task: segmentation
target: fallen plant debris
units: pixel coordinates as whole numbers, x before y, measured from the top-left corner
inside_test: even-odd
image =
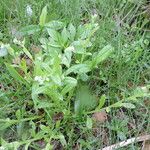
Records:
[[[142,136],[141,136],[129,139],[116,144],[114,144],[110,146],[104,148],[101,150],[114,150],[119,148],[124,147],[130,144],[137,142],[141,142],[145,141],[150,140],[150,135],[144,135]]]
[[[92,117],[95,121],[103,123],[104,122],[107,120],[107,113],[104,111],[100,112],[95,112],[92,116]]]
[[[143,141],[143,143],[142,150],[150,150],[150,140],[146,140],[148,141]]]

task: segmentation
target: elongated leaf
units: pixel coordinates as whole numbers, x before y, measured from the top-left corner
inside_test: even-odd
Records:
[[[68,29],[70,33],[69,39],[70,38],[72,40],[74,40],[76,33],[76,28],[71,24],[69,24]]]
[[[90,69],[89,65],[85,64],[79,64],[75,65],[71,67],[67,70],[65,74],[67,75],[73,72],[74,73],[80,74],[89,72],[90,70]]]
[[[75,87],[76,87],[77,83],[77,80],[71,77],[66,77],[64,81],[65,86],[62,91],[61,94],[64,95]]]
[[[38,23],[42,26],[44,26],[46,21],[47,11],[47,6],[45,6],[42,10],[42,12],[40,16],[40,23]]]
[[[114,48],[110,45],[105,46],[102,50],[99,51],[99,52],[96,56],[95,55],[92,61],[92,67],[96,67],[97,65],[105,60],[111,55],[114,50]]]
[[[67,145],[66,139],[65,138],[63,134],[58,135],[57,137],[60,141],[63,146]]]
[[[23,35],[29,35],[39,32],[41,30],[39,25],[31,25],[21,28],[19,32]]]
[[[69,35],[69,34],[66,28],[64,26],[64,28],[61,33],[61,39],[63,40],[63,44],[65,44],[67,42]]]
[[[30,52],[24,47],[23,46],[23,50],[26,55],[32,60],[33,60],[33,58]]]
[[[102,95],[99,101],[99,105],[98,105],[97,109],[101,109],[104,105],[106,100],[106,96],[104,95]]]
[[[114,108],[116,108],[123,107],[132,109],[135,108],[135,105],[134,105],[130,103],[124,103],[120,101],[118,102],[117,102],[109,107]]]
[[[122,106],[126,108],[133,109],[135,108],[135,105],[131,103],[122,103]]]
[[[64,26],[64,24],[62,22],[58,21],[51,21],[45,24],[46,29],[47,28],[50,28],[56,30],[62,29]]]
[[[6,66],[9,72],[14,79],[21,83],[25,84],[26,82],[24,78],[14,69],[15,68],[10,65],[11,64],[5,63]]]

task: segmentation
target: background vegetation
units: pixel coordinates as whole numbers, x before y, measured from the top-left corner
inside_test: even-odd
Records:
[[[1,145],[6,149],[26,149],[44,150],[57,149],[98,149],[129,138],[145,134],[150,132],[150,117],[149,113],[150,107],[149,97],[150,77],[150,47],[149,43],[150,35],[149,29],[150,9],[150,3],[146,0],[61,0],[52,1],[48,0],[10,0],[0,0],[0,40],[1,42],[0,55],[0,127]],[[141,144],[133,144],[123,149],[141,149]]]

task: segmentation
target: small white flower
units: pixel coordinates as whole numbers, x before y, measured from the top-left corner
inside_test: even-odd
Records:
[[[141,90],[146,93],[150,92],[149,91],[147,87],[146,86],[142,86],[144,87],[141,87]]]
[[[31,6],[32,5],[27,5],[26,8],[26,12],[27,16],[31,17],[33,13]]]
[[[40,62],[42,59],[41,57],[37,57],[37,58]]]
[[[13,39],[14,44],[21,45],[22,45],[22,42],[20,41],[16,38]]]
[[[49,78],[47,77],[46,76],[45,81],[49,81]]]
[[[37,76],[33,79],[36,81],[38,81],[40,77],[41,76]]]
[[[95,19],[99,16],[95,13],[96,14],[92,15],[92,19]]]
[[[95,23],[95,27],[98,27],[99,24],[97,23]]]
[[[97,18],[98,15],[96,13],[92,16],[95,18]]]
[[[36,81],[41,85],[44,83],[44,78],[40,77],[42,76],[37,76],[33,79]]]

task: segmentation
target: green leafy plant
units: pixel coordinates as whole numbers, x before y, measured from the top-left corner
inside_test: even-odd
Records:
[[[11,57],[11,61],[17,58],[21,58],[21,55],[24,55],[24,58],[19,60],[18,64],[12,64],[10,60],[5,64],[7,69],[12,77],[20,84],[25,87],[29,90],[34,104],[34,108],[37,112],[42,109],[44,112],[44,117],[49,118],[49,121],[45,123],[50,125],[53,121],[51,117],[61,111],[63,115],[67,115],[72,116],[72,114],[78,115],[93,109],[95,108],[97,104],[95,96],[90,92],[89,87],[85,84],[88,80],[88,74],[98,66],[98,64],[102,62],[108,58],[112,54],[114,50],[112,46],[108,45],[98,52],[94,52],[90,51],[92,45],[91,38],[94,42],[94,34],[99,27],[95,22],[95,18],[93,17],[91,18],[91,22],[76,27],[72,24],[66,25],[64,23],[57,21],[53,21],[46,23],[47,6],[43,8],[40,18],[39,25],[31,25],[23,28],[19,31],[24,35],[33,35],[37,32],[44,32],[39,39],[39,41],[41,44],[41,49],[38,53],[30,52],[26,46],[25,38],[22,42],[14,38],[14,44],[18,47],[17,51],[11,47],[6,49]],[[56,128],[54,127],[50,128],[41,124],[39,133],[35,133],[36,126],[34,122],[34,118],[29,118],[31,125],[28,124],[28,126],[32,126],[32,133],[30,141],[25,138],[23,142],[17,143],[18,147],[25,144],[26,150],[30,144],[34,141],[39,140],[43,138],[47,141],[52,139],[59,139],[64,147],[66,144],[65,137],[61,132],[55,133]],[[18,123],[18,135],[21,135],[23,129],[25,125],[21,120],[28,120],[28,118],[20,118],[20,109],[16,113],[18,120],[16,121],[10,120],[9,124],[6,128],[11,126]],[[88,128],[91,128],[91,122],[88,118],[87,123]],[[3,146],[9,145],[13,145],[13,143],[8,144],[8,143],[3,142]],[[75,110],[72,111],[72,99],[74,106]],[[58,129],[60,123],[59,120],[56,124]],[[18,122],[22,122],[19,125]],[[75,97],[75,92],[76,94],[76,100]],[[49,147],[50,145],[45,146]],[[20,74],[19,72],[23,72]]]

